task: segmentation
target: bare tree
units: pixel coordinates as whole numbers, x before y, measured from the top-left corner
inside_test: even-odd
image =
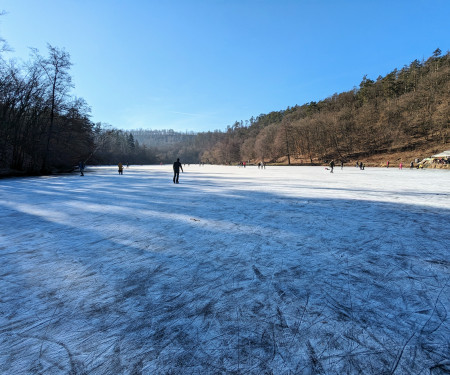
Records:
[[[49,122],[46,133],[46,143],[44,151],[41,169],[44,173],[47,169],[47,163],[50,151],[50,146],[53,135],[55,116],[55,112],[62,111],[67,96],[70,90],[73,86],[69,72],[71,65],[70,56],[65,50],[54,47],[48,44],[48,58],[41,57],[37,49],[32,49],[37,61],[43,72],[43,78],[47,84],[47,96],[49,103],[50,113],[49,118]]]

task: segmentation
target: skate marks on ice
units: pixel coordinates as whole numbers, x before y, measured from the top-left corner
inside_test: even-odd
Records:
[[[218,373],[337,374],[348,373],[381,374],[442,373],[448,369],[449,303],[448,233],[435,224],[449,220],[449,207],[418,206],[388,202],[357,200],[352,193],[341,193],[356,188],[344,184],[327,190],[327,195],[311,193],[318,183],[304,175],[297,183],[277,181],[279,192],[269,191],[270,175],[259,175],[260,182],[248,184],[248,175],[236,175],[233,169],[224,169],[222,175],[208,175],[203,171],[185,173],[177,191],[180,196],[173,199],[173,184],[161,189],[170,174],[159,170],[129,172],[119,184],[117,178],[102,170],[87,182],[71,178],[31,179],[29,188],[23,180],[1,182],[0,187],[11,199],[1,203],[0,272],[0,373],[104,374],[109,373],[140,374],[213,374]],[[424,190],[422,199],[432,195],[432,191]],[[374,185],[374,195],[382,188]],[[359,183],[347,177],[347,183]]]

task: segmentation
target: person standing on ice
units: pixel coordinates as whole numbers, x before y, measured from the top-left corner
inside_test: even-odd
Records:
[[[176,159],[178,160],[173,163],[173,167],[174,173],[173,182],[178,184],[179,182],[179,177],[180,169],[181,167],[181,171],[184,173],[182,166],[182,165],[179,158]]]
[[[84,176],[84,173],[85,165],[83,161],[80,161],[79,164],[80,176]]]
[[[335,164],[334,160],[333,159],[330,163],[330,167],[331,169],[330,173],[333,173],[334,168]]]
[[[123,173],[123,165],[120,161],[118,164],[118,171],[121,176]]]

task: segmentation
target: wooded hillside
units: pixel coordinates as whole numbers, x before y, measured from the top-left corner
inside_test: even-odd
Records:
[[[25,63],[5,59],[0,44],[0,175],[24,173],[31,174],[42,174],[71,171],[80,161],[91,164],[116,164],[120,161],[132,163],[156,163],[158,160],[151,148],[137,144],[131,134],[99,123],[95,125],[90,119],[90,109],[85,100],[69,95],[73,86],[70,74],[70,55],[64,50],[48,45],[48,56],[41,56],[38,50],[33,50],[31,60]]]
[[[435,153],[449,149],[450,117],[450,55],[438,49],[425,61],[415,61],[374,80],[364,76],[358,87],[350,91],[335,94],[321,101],[297,105],[235,123],[222,131],[196,133],[182,133],[171,130],[119,130],[100,123],[94,124],[90,119],[90,108],[83,99],[69,96],[73,86],[69,72],[71,65],[69,53],[48,45],[48,55],[44,57],[35,49],[30,62],[22,64],[4,59],[4,45],[0,45],[0,170],[37,174],[71,170],[81,161],[90,164],[115,164],[119,162],[135,164],[170,163],[178,157],[185,163],[199,163],[233,164],[242,161],[293,164],[312,164],[323,163],[333,159],[348,162],[363,160],[368,165],[378,165],[385,159],[408,161],[414,158],[423,158]]]
[[[365,76],[358,86],[351,91],[335,94],[319,102],[313,102],[250,119],[248,127],[237,122],[227,130],[226,134],[220,137],[214,146],[205,150],[201,156],[204,161],[213,163],[234,162],[241,160],[261,160],[269,162],[304,163],[318,163],[333,159],[348,161],[377,159],[382,154],[386,159],[390,155],[402,153],[426,157],[426,153],[448,149],[450,112],[449,102],[450,84],[450,60],[448,51],[444,56],[438,48],[431,57],[422,62],[416,60],[399,70],[395,69],[384,77],[379,76],[375,81]]]
[[[365,76],[357,87],[350,91],[335,94],[321,101],[297,105],[283,110],[260,115],[245,121],[236,122],[223,132],[205,132],[183,137],[180,132],[180,141],[165,142],[163,146],[156,142],[148,143],[143,135],[154,136],[154,131],[140,130],[140,141],[165,151],[159,155],[163,161],[169,161],[176,155],[189,164],[200,161],[219,164],[233,164],[242,161],[290,164],[312,164],[323,163],[332,159],[348,162],[363,160],[370,165],[377,165],[386,159],[409,161],[415,158],[422,158],[449,148],[449,124],[450,60],[448,51],[444,56],[438,48],[426,61],[414,61],[399,70],[395,69],[384,77],[380,76],[373,80]]]

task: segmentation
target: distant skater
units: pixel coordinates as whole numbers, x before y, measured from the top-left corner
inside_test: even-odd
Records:
[[[183,173],[184,173],[181,162],[180,162],[179,158],[176,159],[178,160],[173,163],[173,167],[174,173],[173,182],[178,184],[179,182],[179,178],[180,168]]]
[[[79,164],[80,176],[84,176],[84,173],[85,165],[83,161],[80,161]]]
[[[121,175],[123,175],[123,165],[120,161],[118,164],[118,173]]]
[[[334,160],[333,159],[330,163],[330,167],[331,169],[330,173],[333,173],[334,168],[335,164]]]

